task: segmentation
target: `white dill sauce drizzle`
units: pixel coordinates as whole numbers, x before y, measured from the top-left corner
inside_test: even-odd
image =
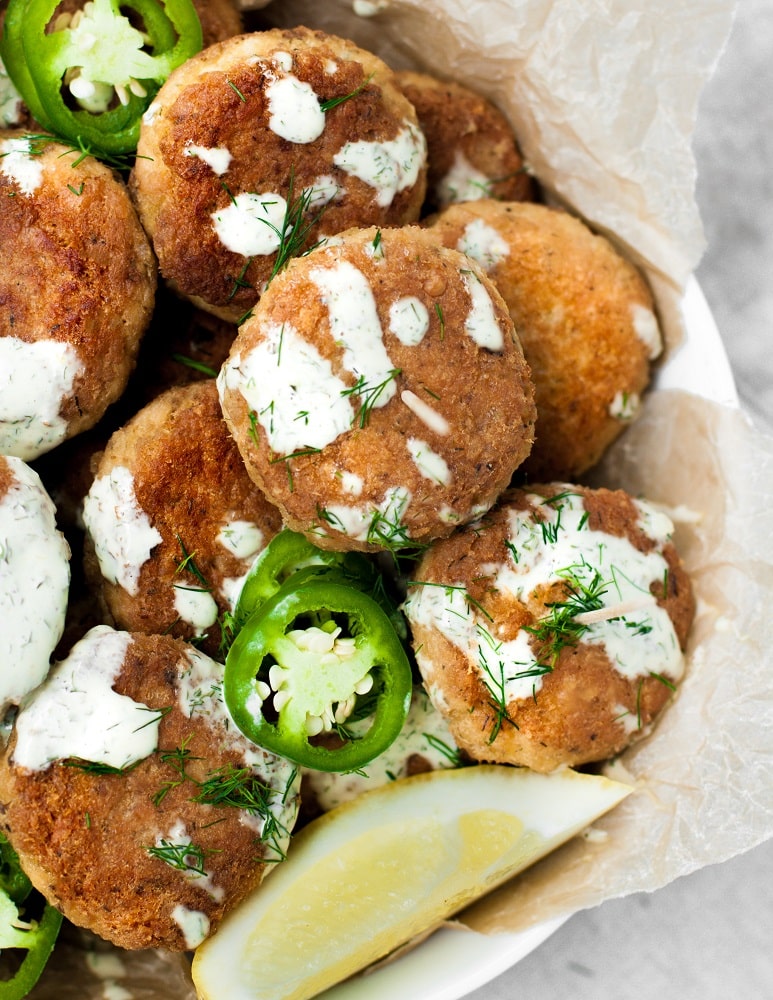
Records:
[[[530,499],[540,506],[545,520],[537,523],[531,511],[509,511],[508,559],[498,565],[482,567],[482,571],[494,577],[493,587],[525,602],[535,589],[567,578],[567,572],[598,594],[600,609],[585,616],[586,627],[580,639],[583,644],[602,645],[614,669],[630,681],[656,672],[677,681],[683,673],[683,658],[671,618],[649,591],[651,583],[664,580],[669,566],[659,551],[641,552],[625,538],[589,529],[582,497],[568,492],[559,502],[545,503],[536,495]],[[530,642],[530,634],[522,630],[512,640],[501,640],[494,625],[475,610],[462,583],[444,586],[417,587],[405,604],[409,620],[439,630],[449,642],[464,652],[484,680],[502,676],[506,702],[532,698],[543,682]],[[653,524],[657,533],[653,540],[662,541],[666,517],[640,502],[641,526],[646,533],[648,524]]]
[[[32,155],[32,141],[26,136],[6,138],[0,142],[0,172],[17,185],[23,195],[33,195],[42,182],[44,167],[40,157]]]
[[[74,381],[83,371],[83,365],[75,348],[69,344],[51,340],[41,340],[29,343],[12,336],[0,336],[0,453],[14,455],[25,460],[31,460],[43,454],[66,439],[68,432],[68,422],[60,416],[61,402],[72,395]]]
[[[116,466],[107,474],[95,480],[84,500],[83,511],[84,524],[93,542],[102,575],[109,582],[120,585],[133,597],[138,593],[141,568],[150,556],[152,549],[163,541],[162,537],[138,503],[134,488],[134,478],[128,467]]]
[[[406,121],[393,140],[362,140],[346,143],[333,158],[334,164],[352,176],[356,177],[375,190],[374,200],[381,207],[388,207],[398,193],[415,184],[426,161],[426,143],[422,132],[412,122]]]
[[[3,710],[10,704],[17,704],[23,695],[35,688],[47,675],[51,655],[64,630],[70,578],[70,547],[56,527],[55,509],[37,473],[16,457],[1,458],[14,477],[0,501],[0,612],[4,653],[0,676],[0,704]]]
[[[305,448],[323,448],[349,429],[354,421],[354,411],[347,395],[348,385],[333,373],[332,365],[288,323],[264,325],[262,342],[243,357],[235,355],[221,370],[217,383],[222,397],[226,389],[240,392],[264,431],[272,451],[278,455],[286,455]],[[303,414],[308,414],[309,420],[303,419]]]
[[[45,769],[51,762],[72,757],[120,768],[126,767],[149,756],[157,747],[160,713],[154,713],[147,706],[113,690],[113,685],[120,673],[132,639],[129,633],[115,631],[107,626],[95,626],[75,645],[67,658],[54,666],[46,681],[25,702],[16,720],[17,742],[13,752],[13,764],[35,771]]]

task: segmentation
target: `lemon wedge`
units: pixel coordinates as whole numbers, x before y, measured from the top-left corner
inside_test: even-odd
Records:
[[[548,775],[503,766],[481,765],[470,768],[422,774],[371,790],[317,819],[294,837],[288,859],[274,869],[264,884],[227,917],[215,934],[198,948],[193,961],[194,982],[201,1000],[305,1000],[362,969],[420,933],[424,932],[561,844],[625,798],[631,787],[602,777],[565,770]]]

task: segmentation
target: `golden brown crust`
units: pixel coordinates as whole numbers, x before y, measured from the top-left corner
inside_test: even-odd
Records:
[[[449,533],[491,506],[531,447],[534,410],[529,373],[503,303],[492,284],[460,254],[438,245],[431,235],[415,226],[389,230],[353,230],[340,236],[335,246],[323,248],[295,261],[272,282],[251,319],[242,325],[219,382],[224,415],[254,480],[283,513],[289,526],[306,533],[319,547],[370,549],[426,542]],[[240,389],[240,363],[267,341],[268,331],[288,325],[317,350],[349,388],[357,382],[344,363],[344,346],[331,332],[329,312],[310,273],[318,268],[334,270],[340,264],[351,265],[366,278],[372,291],[388,358],[394,372],[394,394],[385,405],[373,405],[362,417],[361,397],[352,396],[351,425],[321,449],[295,448],[290,459],[275,454],[260,421]],[[501,337],[501,351],[480,347],[464,329],[472,304],[465,280],[480,282],[490,299]],[[390,328],[390,307],[405,298],[416,298],[426,311],[428,330],[416,346],[404,344]],[[447,480],[429,477],[411,457],[412,442],[422,442],[424,454],[440,456],[448,468]],[[408,391],[448,422],[445,432],[436,431],[404,401]],[[398,508],[380,519],[375,512],[394,490],[409,492],[410,501],[401,516]],[[364,512],[356,530],[345,531],[342,509]],[[356,493],[347,487],[347,477],[354,475],[359,481]],[[282,379],[267,369],[266,386]],[[313,412],[307,416],[312,428],[322,415]]]
[[[88,578],[99,587],[112,620],[128,630],[193,638],[198,630],[182,618],[174,604],[180,588],[202,589],[206,583],[221,615],[232,608],[226,595],[227,581],[242,578],[251,563],[234,555],[217,538],[227,524],[238,521],[252,522],[259,528],[264,546],[282,526],[281,516],[250,480],[237,449],[223,422],[214,379],[170,389],[155,399],[112,436],[100,458],[94,476],[106,476],[117,466],[129,469],[134,478],[134,489],[138,504],[162,538],[142,567],[136,595],[102,577],[92,544],[86,544],[86,566]],[[221,638],[219,627],[212,622],[205,639],[196,642],[208,654],[216,657]],[[193,559],[186,566],[186,553]]]
[[[399,85],[416,110],[428,146],[427,210],[434,211],[445,207],[452,202],[467,200],[471,193],[446,181],[458,155],[488,180],[475,192],[474,197],[487,197],[509,201],[532,200],[536,197],[536,185],[526,170],[514,133],[506,118],[491,102],[467,87],[452,81],[442,81],[430,75],[407,70],[396,73]]]
[[[213,931],[222,917],[259,883],[271,865],[254,825],[243,823],[238,808],[198,804],[192,800],[199,783],[221,767],[244,768],[243,750],[228,746],[202,714],[187,718],[178,707],[180,677],[189,666],[184,644],[169,637],[134,635],[113,689],[164,714],[160,723],[158,751],[122,774],[96,774],[58,761],[41,771],[30,771],[13,763],[15,733],[0,762],[0,821],[34,886],[75,924],[86,927],[125,949],[157,947],[179,950],[187,948],[183,932],[172,912],[177,905],[206,915]],[[204,851],[204,865],[210,878],[191,878],[148,852],[162,838],[196,845]],[[175,750],[187,750],[184,781],[174,761]],[[160,802],[153,799],[169,785]],[[185,833],[177,837],[171,832],[176,827]]]
[[[554,667],[538,679],[534,695],[507,701],[505,716],[498,706],[495,680],[487,687],[476,665],[436,627],[409,610],[413,642],[426,686],[437,708],[446,716],[457,743],[475,759],[526,766],[539,771],[549,771],[561,765],[575,766],[612,757],[642,735],[673,696],[673,684],[664,682],[656,662],[642,676],[630,677],[615,668],[603,645],[580,640],[561,647]],[[684,648],[695,609],[691,583],[672,542],[657,543],[645,534],[633,499],[623,492],[556,484],[509,491],[479,525],[464,529],[431,547],[417,568],[415,579],[431,586],[439,584],[466,592],[469,606],[480,611],[481,627],[498,642],[514,640],[522,628],[531,626],[549,614],[551,602],[566,601],[569,592],[561,582],[533,591],[524,602],[494,585],[497,569],[506,560],[511,512],[529,511],[537,524],[542,518],[541,498],[558,497],[568,489],[582,498],[588,516],[587,529],[628,540],[638,552],[660,552],[668,565],[666,593],[662,576],[651,581],[651,592],[672,621],[680,648]],[[551,659],[534,636],[529,641],[533,653],[543,661]]]
[[[0,300],[8,318],[4,333],[29,343],[47,340],[72,345],[83,365],[83,374],[76,375],[71,394],[63,399],[59,413],[68,423],[68,437],[93,426],[122,393],[136,360],[139,343],[153,309],[156,281],[155,260],[123,183],[107,166],[88,156],[75,163],[80,154],[48,140],[42,144],[34,159],[43,169],[40,185],[29,195],[0,170],[0,243],[4,264],[0,278]],[[23,133],[3,133],[3,139],[21,138]]]
[[[379,59],[350,42],[316,31],[299,28],[245,34],[210,47],[175,71],[159,92],[143,124],[131,185],[144,224],[151,237],[164,276],[170,286],[202,308],[235,322],[255,303],[274,266],[275,254],[244,256],[225,247],[213,228],[212,213],[225,210],[241,193],[275,193],[292,202],[323,177],[331,177],[340,190],[308,232],[305,244],[311,246],[321,235],[335,233],[356,225],[399,225],[417,220],[425,192],[425,168],[420,169],[416,182],[396,192],[388,205],[378,205],[373,187],[332,162],[346,142],[394,140],[407,123],[418,129],[415,112],[395,83],[392,71]],[[269,108],[265,89],[278,72],[271,58],[292,55],[292,75],[310,85],[321,102],[359,92],[326,112],[324,132],[313,142],[291,142],[269,129]],[[231,158],[227,171],[220,176],[198,157],[185,153],[192,145],[229,150]],[[308,222],[316,219],[322,209],[318,206],[307,215]]]
[[[435,219],[431,229],[447,246],[457,246],[469,224],[481,221],[495,230],[510,250],[487,270],[508,306],[534,377],[538,415],[534,448],[522,471],[535,480],[559,478],[575,479],[597,462],[611,442],[623,431],[638,398],[649,382],[650,350],[635,328],[635,306],[652,315],[653,298],[641,274],[603,237],[593,234],[585,224],[567,213],[536,204],[483,201],[451,206]]]

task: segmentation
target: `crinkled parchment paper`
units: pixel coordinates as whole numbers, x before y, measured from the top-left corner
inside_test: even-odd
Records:
[[[485,932],[514,931],[627,893],[653,889],[706,864],[724,860],[773,836],[773,616],[767,612],[773,601],[773,440],[757,434],[739,411],[676,391],[652,392],[640,417],[615,446],[595,476],[595,484],[620,486],[670,507],[677,524],[677,542],[692,574],[698,597],[698,616],[690,644],[687,676],[679,693],[650,736],[613,765],[610,772],[633,782],[637,792],[595,826],[596,834],[573,841],[462,915],[464,925]],[[694,165],[690,145],[698,97],[730,30],[733,5],[729,0],[403,0],[365,4],[380,11],[370,18],[356,15],[351,0],[274,0],[257,15],[267,25],[318,27],[353,39],[397,67],[413,67],[460,80],[490,97],[510,117],[528,162],[550,198],[576,212],[613,239],[650,277],[670,347],[682,338],[679,303],[683,286],[702,254],[704,237],[694,200]],[[188,987],[164,997],[189,997]],[[263,6],[263,0],[242,0],[245,6]]]

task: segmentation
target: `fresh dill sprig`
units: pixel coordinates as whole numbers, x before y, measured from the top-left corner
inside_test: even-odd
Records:
[[[463,766],[465,762],[461,749],[448,744],[438,737],[431,733],[422,733],[423,736],[429,746],[445,757],[451,764],[453,768],[459,768]]]
[[[283,860],[284,853],[279,846],[279,839],[287,833],[286,828],[281,824],[271,808],[272,799],[276,799],[278,792],[264,782],[249,768],[239,768],[229,764],[209,773],[202,782],[197,782],[199,792],[191,798],[194,802],[216,806],[239,808],[264,820],[259,840],[270,845]],[[290,787],[289,781],[280,800],[285,801]]]
[[[169,792],[182,785],[188,780],[187,767],[189,761],[202,759],[193,755],[188,745],[191,739],[190,735],[183,739],[181,745],[169,751],[160,751],[159,758],[162,763],[171,767],[177,776],[163,783],[161,787],[150,799],[158,807]]]
[[[73,767],[93,775],[107,775],[124,776],[133,770],[141,761],[136,761],[123,767],[119,767],[98,761],[91,761],[77,757],[71,757],[61,761],[62,766]]]
[[[367,87],[374,75],[372,72],[359,86],[347,94],[325,100],[320,102],[320,108],[324,113],[339,105],[357,96]]]
[[[438,319],[440,326],[440,341],[444,340],[445,332],[445,320],[443,311],[441,306],[437,301],[434,305],[434,310]]]
[[[211,377],[216,377],[218,373],[209,366],[185,355],[176,353],[172,355],[172,360],[188,367],[194,370]]]
[[[487,629],[480,625],[476,625],[476,630],[483,641],[479,646],[479,664],[482,681],[490,696],[490,704],[495,714],[494,723],[488,738],[489,745],[495,741],[505,723],[509,723],[517,729],[517,724],[509,716],[507,703],[505,667],[504,660],[497,658],[496,674],[493,670],[485,653],[485,645],[497,656],[502,645],[491,634]]]
[[[201,585],[200,589],[210,593],[212,589],[203,573],[195,562],[195,554],[188,551],[179,534],[175,536],[182,552],[183,558],[176,568],[175,573],[180,574],[186,571],[192,575]]]
[[[576,620],[576,616],[601,609],[605,605],[602,599],[610,584],[604,581],[598,570],[594,570],[589,582],[583,581],[574,571],[575,567],[569,567],[560,574],[566,582],[568,594],[565,600],[545,604],[550,609],[548,615],[531,625],[524,625],[523,629],[535,637],[539,643],[539,662],[549,669],[553,669],[562,650],[568,647],[575,646],[591,626],[584,622]]]
[[[320,241],[310,247],[306,247],[309,234],[327,209],[327,202],[311,217],[309,213],[315,195],[314,188],[303,188],[298,196],[294,194],[295,183],[294,170],[291,168],[284,218],[280,228],[267,220],[263,220],[275,233],[279,239],[279,243],[271,273],[266,283],[267,286],[287,265],[292,258],[309,252],[319,245]]]
[[[60,154],[60,158],[72,152],[78,153],[71,165],[74,169],[89,157],[98,159],[121,172],[129,172],[132,166],[133,157],[129,155],[125,156],[108,154],[79,140],[75,141],[57,135],[45,133],[25,133],[21,138],[29,140],[30,146],[30,155],[41,155],[46,147],[52,143],[66,147],[66,151]]]
[[[206,876],[207,874],[204,864],[205,854],[220,853],[217,849],[205,849],[191,842],[185,843],[175,843],[162,839],[158,845],[145,847],[146,852],[151,856],[157,858],[176,870],[190,872],[198,876]]]
[[[360,404],[355,417],[355,422],[360,428],[364,428],[367,424],[372,410],[387,386],[401,374],[402,369],[391,369],[382,381],[373,385],[369,384],[365,376],[361,375],[354,385],[341,391],[341,396],[359,396]]]
[[[233,283],[226,302],[230,302],[236,295],[240,289],[253,289],[252,285],[246,278],[246,274],[253,261],[254,257],[248,257],[242,267],[238,275],[232,279]],[[229,197],[233,197],[229,191]]]
[[[242,103],[246,103],[246,97],[233,81],[227,78],[226,77],[226,82],[228,86],[232,89]]]

